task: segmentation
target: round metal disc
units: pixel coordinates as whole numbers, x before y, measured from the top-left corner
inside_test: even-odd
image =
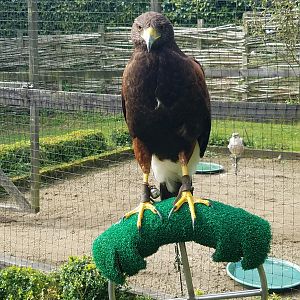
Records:
[[[279,290],[291,288],[300,285],[300,267],[297,265],[292,263],[285,260],[269,257],[263,265],[266,274],[268,286],[269,290]],[[234,263],[230,262],[227,266],[226,270],[228,275],[233,279],[238,282],[244,285],[251,287],[260,288],[260,280],[259,275],[257,269],[247,270],[246,271],[242,269],[241,262]]]
[[[209,174],[222,172],[224,169],[225,168],[221,165],[215,163],[209,162],[199,162],[197,165],[196,173],[199,174]]]

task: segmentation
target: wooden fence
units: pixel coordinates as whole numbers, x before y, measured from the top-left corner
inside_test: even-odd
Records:
[[[121,95],[100,94],[76,92],[54,91],[49,90],[33,89],[26,87],[0,87],[0,105],[12,108],[15,107],[30,108],[31,103],[34,102],[38,108],[44,109],[66,111],[86,111],[99,112],[105,114],[122,114]],[[269,103],[237,101],[222,101],[212,100],[212,117],[215,119],[222,119],[227,118],[234,119],[258,121],[288,122],[300,120],[300,104]]]
[[[282,102],[299,100],[300,74],[299,64],[295,63],[286,53],[285,44],[279,41],[274,43],[274,39],[254,37],[247,31],[254,19],[246,13],[244,19],[244,26],[227,25],[204,29],[202,20],[198,22],[198,26],[192,28],[180,27],[175,27],[175,33],[176,39],[182,50],[188,55],[192,55],[203,64],[206,73],[208,85],[212,99],[226,101]],[[46,90],[57,90],[104,94],[119,94],[122,72],[132,52],[129,27],[111,27],[99,26],[99,31],[94,33],[66,35],[61,34],[42,36],[38,36],[39,54],[39,87]],[[15,38],[0,38],[0,81],[7,86],[12,82],[28,82],[28,37],[19,32]],[[298,44],[295,50],[299,54],[300,48]]]
[[[30,205],[9,180],[7,176],[2,172],[0,184],[5,185],[8,191],[13,194],[22,209],[39,211],[39,186],[40,182],[39,165],[39,109],[49,109],[73,111],[78,110],[108,113],[121,113],[120,86],[122,72],[132,52],[132,48],[129,38],[130,27],[109,27],[99,26],[99,32],[89,34],[37,36],[37,28],[29,28],[30,39],[19,31],[15,38],[0,38],[0,90],[0,107],[21,107],[30,109],[31,171],[31,188]],[[244,26],[228,25],[211,28],[203,28],[203,22],[199,20],[197,28],[175,28],[175,34],[178,44],[185,53],[193,56],[202,63],[206,73],[207,81],[212,99],[212,118],[229,118],[260,121],[299,121],[299,104],[289,105],[278,102],[299,100],[300,76],[300,67],[286,56],[284,45],[279,42],[275,43],[251,38],[247,29],[252,19],[245,16]],[[36,18],[37,8],[33,6],[31,16]],[[299,52],[299,44],[294,51]]]

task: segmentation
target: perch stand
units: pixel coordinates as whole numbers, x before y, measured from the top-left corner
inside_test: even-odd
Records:
[[[251,214],[242,209],[223,204],[210,199],[212,206],[208,207],[198,204],[196,206],[196,219],[193,230],[189,209],[186,205],[168,219],[169,212],[173,206],[174,197],[155,204],[163,217],[162,221],[155,215],[146,210],[140,234],[136,227],[137,215],[113,225],[104,232],[93,243],[93,255],[95,263],[101,274],[109,279],[109,300],[115,300],[115,284],[123,284],[126,276],[131,276],[146,268],[145,258],[156,252],[160,246],[172,243],[179,243],[184,272],[188,291],[188,299],[226,299],[255,296],[260,295],[263,300],[267,299],[268,294],[266,277],[264,272],[263,265],[270,248],[271,232],[269,223],[256,215]],[[195,297],[185,244],[189,240],[216,249],[211,258],[216,262],[237,262],[242,258],[241,264],[245,270],[257,268],[261,282],[261,289],[248,290],[206,295]],[[180,300],[185,298],[175,298]]]

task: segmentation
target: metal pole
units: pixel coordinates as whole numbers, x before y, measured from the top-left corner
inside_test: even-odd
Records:
[[[243,298],[257,296],[261,296],[261,300],[267,300],[268,298],[268,291],[267,280],[264,269],[263,265],[261,265],[257,268],[259,275],[261,284],[261,288],[259,289],[248,290],[232,292],[229,292],[214,294],[203,295],[199,297],[190,298],[188,299],[201,300],[219,300],[224,299]],[[170,300],[186,300],[186,298],[173,298],[171,299],[167,299]],[[182,263],[183,261],[183,257],[186,255],[182,255]],[[183,244],[184,246],[184,243],[180,243]]]
[[[116,300],[115,291],[115,283],[110,280],[109,280],[108,284],[108,288],[109,300]]]
[[[161,1],[159,0],[151,0],[150,3],[151,12],[152,11],[161,13],[162,12]]]
[[[196,299],[195,298],[194,288],[193,285],[191,273],[189,264],[188,259],[185,243],[184,242],[180,242],[179,245],[181,255],[181,259],[183,267],[186,282],[189,298],[187,299],[192,300]]]
[[[186,249],[185,243],[179,243],[181,255],[181,259],[184,270],[185,277],[188,291],[189,297],[188,299],[184,298],[170,298],[167,300],[218,300],[225,299],[242,298],[258,296],[261,296],[261,300],[268,300],[268,291],[267,280],[263,266],[264,265],[260,265],[257,269],[259,274],[261,285],[261,289],[246,290],[233,292],[229,292],[214,294],[203,295],[199,297],[195,297],[192,280],[188,259]],[[109,300],[116,300],[115,291],[115,283],[109,280],[108,285],[108,290]]]
[[[31,203],[32,209],[36,212],[38,212],[40,208],[40,175],[39,171],[40,167],[39,148],[39,110],[37,105],[34,99],[30,99],[30,130],[31,152],[31,194],[30,192],[31,199]],[[28,0],[28,25],[29,47],[29,88],[37,88],[38,80],[38,15],[37,4],[36,0]]]
[[[261,289],[255,289],[253,290],[249,290],[233,292],[227,292],[223,293],[213,294],[204,295],[197,297],[193,298],[196,300],[220,300],[227,299],[244,298],[249,297],[260,296],[261,294]],[[173,298],[171,299],[167,299],[170,300],[188,300],[185,298]]]
[[[268,298],[268,287],[267,280],[263,265],[260,265],[257,269],[259,274],[261,285],[261,300],[267,300]]]

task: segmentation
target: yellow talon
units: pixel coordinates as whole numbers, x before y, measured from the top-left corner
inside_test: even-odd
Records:
[[[173,209],[170,214],[171,214],[173,210],[174,212],[179,210],[181,206],[185,203],[188,203],[190,211],[193,224],[194,224],[194,220],[196,219],[195,206],[196,203],[205,204],[203,205],[210,206],[210,202],[207,200],[199,198],[194,198],[191,192],[189,191],[183,191],[180,198],[175,204]]]
[[[131,216],[137,213],[138,213],[138,217],[137,224],[138,229],[140,229],[142,225],[142,220],[144,215],[144,211],[148,209],[149,211],[150,209],[152,213],[156,214],[161,218],[162,218],[160,213],[159,212],[153,205],[151,202],[141,202],[138,207],[125,214],[124,218],[128,219]]]

